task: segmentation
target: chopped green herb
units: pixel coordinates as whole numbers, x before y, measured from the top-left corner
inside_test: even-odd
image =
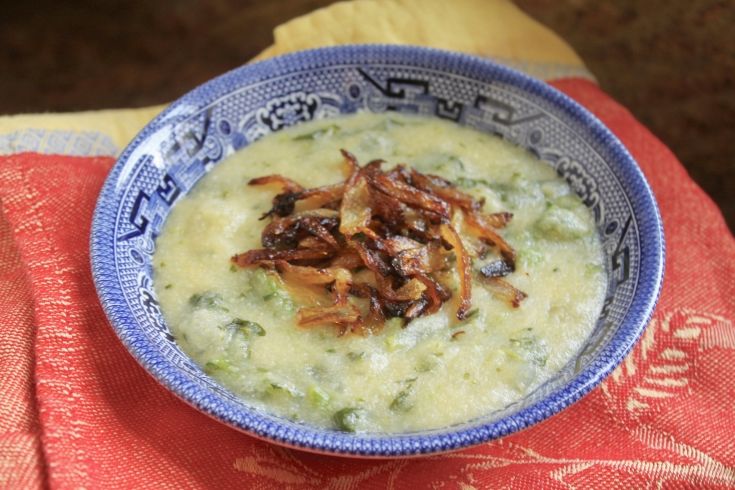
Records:
[[[362,352],[357,352],[351,351],[346,354],[346,355],[349,360],[354,362],[362,359],[365,357],[365,353],[361,351]]]
[[[238,268],[235,264],[231,264],[229,268],[230,272],[237,272]]]
[[[294,311],[294,305],[287,292],[281,286],[280,280],[275,274],[271,274],[262,269],[257,269],[251,273],[250,282],[252,293],[266,301],[271,302],[274,308],[279,312],[286,312],[290,313]]]
[[[403,389],[402,389],[392,401],[389,407],[393,412],[406,412],[411,410],[414,405],[413,395],[414,391],[414,382],[418,379],[414,377],[403,381],[408,385]]]
[[[239,318],[235,318],[229,323],[224,326],[225,329],[240,332],[247,338],[254,336],[262,336],[266,335],[266,331],[259,323],[248,320],[244,320]]]
[[[318,407],[324,407],[328,404],[330,397],[328,393],[316,385],[313,385],[308,388],[307,393],[307,399],[313,406]]]
[[[301,393],[295,389],[277,382],[270,382],[269,386],[266,389],[265,396],[272,396],[285,395],[292,398],[299,398],[303,397],[303,393]]]
[[[210,291],[205,291],[207,292],[193,294],[188,301],[189,305],[196,309],[209,309],[213,310],[230,311],[224,305],[224,301],[222,295],[218,293]]]
[[[167,289],[167,290],[172,288],[173,286],[173,284],[169,284],[171,283],[167,284],[166,284],[164,288]]]
[[[226,371],[230,369],[231,365],[229,361],[225,359],[214,359],[216,360],[209,361],[205,364],[204,368],[205,374],[211,375],[215,373],[215,372]]]
[[[390,410],[398,412],[406,412],[413,408],[413,404],[409,400],[410,394],[409,390],[402,390],[393,400],[389,406]]]
[[[363,423],[366,416],[365,411],[359,408],[351,407],[344,408],[336,412],[333,416],[333,420],[338,430],[346,432],[356,432]]]
[[[327,351],[325,352],[330,353],[336,353],[336,349],[334,348],[329,348],[325,350]]]
[[[262,269],[255,269],[251,276],[250,283],[256,293],[257,294],[264,298],[277,292],[279,288],[275,278]]]

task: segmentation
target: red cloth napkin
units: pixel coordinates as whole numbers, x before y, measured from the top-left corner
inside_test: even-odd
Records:
[[[715,205],[687,175],[672,153],[626,111],[591,83],[577,78],[553,83],[600,117],[624,143],[643,168],[661,207],[668,247],[665,283],[659,306],[641,342],[621,366],[597,389],[567,410],[527,430],[484,445],[451,454],[411,460],[356,460],[316,455],[281,448],[232,430],[187,406],[154,382],[126,351],[112,331],[97,300],[90,273],[88,243],[91,217],[99,189],[114,160],[110,158],[68,157],[27,153],[0,157],[0,368],[0,485],[14,488],[47,485],[57,488],[419,488],[735,488],[735,407],[735,242]]]

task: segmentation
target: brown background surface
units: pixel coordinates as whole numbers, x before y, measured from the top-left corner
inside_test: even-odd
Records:
[[[234,0],[74,1],[37,0],[32,2],[3,0],[0,4],[0,114],[145,106],[169,101],[215,75],[242,64],[270,43],[273,26],[328,3],[332,0],[295,0],[273,1]],[[615,0],[515,0],[520,7],[568,40],[590,67],[604,89],[622,103],[670,147],[723,210],[732,230],[735,226],[735,47],[731,31],[735,21],[735,2],[728,0]]]

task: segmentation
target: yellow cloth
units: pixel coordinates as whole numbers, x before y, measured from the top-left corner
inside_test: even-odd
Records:
[[[577,54],[557,35],[525,14],[509,0],[356,0],[336,3],[278,26],[274,32],[275,43],[257,56],[257,60],[302,49],[343,44],[378,43],[423,45],[438,48],[459,51],[495,59],[525,71],[540,78],[552,78],[571,74],[591,78]],[[88,154],[115,154],[125,146],[141,128],[166,106],[160,105],[138,109],[105,110],[70,113],[21,115],[0,117],[0,154],[30,150],[34,151],[73,154],[78,151]]]
[[[340,2],[287,22],[274,30],[275,43],[255,58],[260,59],[304,49],[354,43],[412,44],[458,51],[490,58],[501,58],[546,63],[556,63],[582,67],[583,63],[573,50],[560,38],[550,30],[529,17],[509,0],[357,0],[350,2]]]

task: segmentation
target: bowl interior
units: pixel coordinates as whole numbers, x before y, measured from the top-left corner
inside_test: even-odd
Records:
[[[634,161],[613,135],[593,116],[556,90],[517,72],[474,57],[421,48],[389,46],[347,46],[298,53],[234,70],[200,87],[175,102],[139,134],[115,164],[100,197],[92,229],[93,274],[101,301],[119,337],[139,362],[163,384],[195,407],[238,429],[288,445],[332,453],[387,456],[445,451],[481,442],[510,433],[552,415],[585,394],[620,362],[640,335],[657,299],[663,268],[663,238],[657,208],[649,188]],[[153,288],[152,263],[155,241],[173,205],[190,191],[197,181],[222,159],[266,134],[303,122],[362,110],[407,112],[445,119],[505,138],[539,156],[567,180],[594,215],[606,257],[609,281],[605,304],[594,331],[575,359],[553,378],[513,406],[458,426],[412,434],[342,434],[299,424],[255,410],[210,378],[178,348],[163,318]]]

